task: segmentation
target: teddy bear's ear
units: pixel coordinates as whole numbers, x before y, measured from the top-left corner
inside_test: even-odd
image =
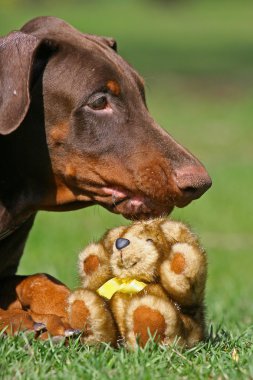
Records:
[[[115,242],[117,238],[121,237],[121,236],[127,228],[126,226],[119,226],[108,231],[104,236],[102,240],[106,250],[110,254],[112,253],[112,249]]]
[[[197,239],[197,238],[190,230],[186,225],[180,222],[168,220],[166,218],[160,225],[160,227],[163,232],[164,236],[166,240],[169,244],[174,244],[178,242],[183,242],[187,243],[192,244],[196,243]]]
[[[102,243],[92,243],[85,248],[79,255],[78,265],[79,269],[79,273],[81,278],[82,284],[84,288],[95,290],[98,288],[111,277],[110,265],[109,260],[109,255],[106,250]]]

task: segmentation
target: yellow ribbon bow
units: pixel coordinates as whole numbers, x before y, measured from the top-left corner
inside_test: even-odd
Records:
[[[125,278],[123,279],[115,277],[111,279],[110,279],[97,290],[98,294],[110,300],[114,293],[119,292],[126,293],[130,294],[139,292],[140,291],[147,286],[147,284],[143,282],[130,278]]]

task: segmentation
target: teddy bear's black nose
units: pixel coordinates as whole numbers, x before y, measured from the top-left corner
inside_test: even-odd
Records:
[[[130,244],[130,241],[128,239],[122,238],[117,238],[115,244],[117,249],[120,250],[126,247]]]

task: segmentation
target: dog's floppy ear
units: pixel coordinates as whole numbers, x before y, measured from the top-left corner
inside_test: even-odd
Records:
[[[100,40],[116,52],[117,52],[117,43],[115,39],[111,37],[100,37]]]
[[[89,34],[85,34],[76,29],[71,25],[65,21],[59,18],[51,16],[40,16],[29,21],[22,27],[21,31],[39,37],[44,38],[49,36],[55,41],[61,42],[66,42],[70,39],[79,35],[82,39],[85,38],[89,40],[92,40],[107,46],[116,51],[117,51],[117,44],[114,38],[110,37],[98,36]]]
[[[36,54],[42,42],[36,37],[20,32],[13,32],[0,39],[0,134],[6,135],[17,129],[25,117],[29,108],[30,100],[30,93],[29,95],[32,77],[34,76],[33,69]]]

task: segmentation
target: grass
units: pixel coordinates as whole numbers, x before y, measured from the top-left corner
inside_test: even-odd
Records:
[[[54,346],[51,341],[44,343],[38,341],[32,342],[24,335],[1,341],[0,349],[0,367],[5,380],[10,379],[64,379],[69,378],[74,379],[122,379],[126,380],[130,378],[143,380],[164,379],[201,379],[205,378],[226,379],[245,379],[253,375],[252,355],[253,351],[252,329],[246,330],[239,334],[234,334],[221,328],[217,331],[211,330],[209,340],[188,351],[183,351],[175,345],[168,347],[159,347],[153,341],[143,349],[139,349],[135,352],[128,352],[123,348],[116,350],[105,345],[99,348],[82,346],[75,342],[71,342],[67,347],[62,343]]]
[[[65,1],[52,4],[45,2],[38,5],[18,1],[4,2],[0,0],[0,32],[5,35],[9,30],[20,27],[26,20],[41,14],[57,15],[64,18],[83,31],[115,36],[118,41],[120,53],[144,74],[147,85],[147,95],[150,111],[157,121],[204,162],[213,179],[213,187],[206,195],[186,208],[175,210],[172,216],[190,223],[199,234],[208,254],[209,270],[206,297],[209,339],[192,350],[181,350],[177,347],[163,348],[151,343],[147,349],[131,353],[124,349],[114,350],[108,347],[92,348],[81,346],[74,342],[68,347],[32,341],[24,335],[0,340],[0,378],[7,379],[68,379],[127,379],[131,378],[148,379],[253,379],[252,349],[253,309],[252,297],[253,285],[253,239],[252,235],[253,215],[253,204],[251,197],[253,164],[252,159],[253,121],[253,88],[252,17],[253,5],[252,1],[200,0],[178,1],[175,5],[165,7],[154,1],[108,1],[105,5],[102,1],[69,3]],[[77,254],[85,245],[101,236],[106,229],[128,222],[119,216],[113,215],[97,206],[85,210],[60,214],[39,213],[19,269],[20,273],[48,272],[73,287],[78,285],[76,265]]]

